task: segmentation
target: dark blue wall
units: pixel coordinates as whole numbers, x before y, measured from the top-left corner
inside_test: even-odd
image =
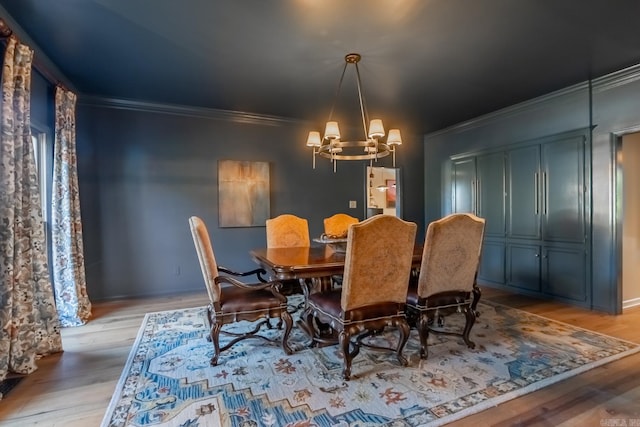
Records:
[[[207,223],[218,262],[235,270],[244,270],[256,267],[249,255],[249,249],[266,246],[265,227],[218,228],[217,160],[265,161],[270,162],[271,216],[289,212],[308,219],[312,237],[321,235],[323,218],[339,211],[364,218],[365,162],[341,162],[333,174],[329,160],[318,158],[316,170],[311,167],[312,154],[305,145],[308,127],[298,122],[283,120],[259,120],[255,123],[242,122],[242,115],[191,110],[146,111],[142,108],[122,108],[80,99],[77,117],[77,149],[88,293],[92,300],[149,295],[156,295],[202,290],[203,282],[187,220],[192,215],[199,215]],[[403,135],[406,140],[396,160],[401,169],[404,188],[403,211],[405,219],[417,222],[422,236],[424,230],[422,157],[423,151],[421,136]],[[358,209],[348,209],[350,200],[357,200]],[[381,163],[389,165],[388,158]]]
[[[449,157],[456,154],[515,143],[585,127],[593,126],[590,157],[586,160],[591,164],[591,186],[588,190],[592,204],[586,208],[591,221],[591,247],[588,256],[591,268],[591,292],[593,309],[614,313],[621,311],[620,252],[616,234],[616,218],[620,215],[621,201],[615,198],[615,179],[616,163],[614,146],[618,134],[640,131],[640,66],[636,66],[593,81],[571,87],[425,136],[425,222],[430,221],[451,212]]]

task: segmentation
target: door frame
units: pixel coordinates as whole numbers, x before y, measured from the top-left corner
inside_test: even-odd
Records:
[[[622,314],[623,310],[623,282],[622,278],[623,274],[623,215],[624,187],[623,170],[622,149],[623,137],[630,134],[640,133],[640,124],[611,133],[612,147],[613,173],[612,205],[614,225],[613,242],[614,254],[613,254],[615,269],[616,285],[615,314]]]

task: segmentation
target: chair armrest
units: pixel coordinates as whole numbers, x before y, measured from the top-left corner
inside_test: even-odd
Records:
[[[218,266],[218,270],[223,273],[238,277],[244,277],[249,276],[255,274],[258,280],[263,283],[268,283],[268,281],[261,275],[266,274],[266,270],[259,268],[242,273],[233,271],[222,266]]]
[[[215,277],[215,283],[218,285],[225,283],[250,291],[260,290],[267,289],[275,296],[281,301],[286,303],[287,299],[280,291],[282,284],[280,281],[276,281],[257,283],[249,283],[251,284],[244,283],[230,276],[218,275],[220,276]]]

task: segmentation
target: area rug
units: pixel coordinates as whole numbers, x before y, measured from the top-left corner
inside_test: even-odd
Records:
[[[213,345],[207,341],[206,311],[205,307],[152,313],[146,315],[101,426],[169,426],[174,427],[249,426],[438,426],[457,420],[593,368],[639,351],[639,345],[551,320],[491,302],[479,304],[480,315],[471,333],[476,349],[469,349],[456,337],[430,334],[428,360],[419,359],[419,339],[413,330],[404,352],[409,359],[409,367],[401,367],[392,353],[363,349],[353,362],[351,380],[347,382],[341,378],[342,360],[336,346],[308,349],[306,336],[295,327],[289,340],[296,352],[288,357],[279,345],[259,340],[245,340],[221,355],[218,367],[209,366]],[[394,345],[395,333],[385,333],[371,339],[378,345]],[[445,328],[455,328],[463,325],[463,315],[446,317]],[[276,337],[281,332],[274,328],[270,333]]]

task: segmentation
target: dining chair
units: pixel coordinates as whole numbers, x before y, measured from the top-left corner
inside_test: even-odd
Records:
[[[346,238],[349,226],[359,222],[359,219],[343,213],[336,213],[330,217],[324,218],[323,222],[324,228],[324,232],[323,237],[331,239]],[[341,286],[342,280],[342,275],[332,275],[331,280],[333,286]]]
[[[212,245],[206,226],[202,219],[196,216],[191,216],[189,222],[191,231],[209,299],[208,311],[209,337],[214,347],[214,353],[210,363],[213,367],[218,364],[220,353],[228,349],[238,342],[247,338],[259,338],[269,341],[273,340],[258,333],[263,326],[271,328],[269,319],[274,318],[284,321],[285,329],[282,335],[282,346],[286,354],[293,353],[288,344],[288,338],[292,328],[293,320],[287,309],[287,298],[280,293],[281,282],[275,281],[268,281],[261,275],[266,273],[264,269],[259,268],[243,273],[234,272],[217,264]],[[247,332],[239,333],[223,330],[223,326],[240,321],[255,322],[254,328]],[[256,275],[258,283],[245,283],[233,277],[243,277]],[[219,339],[220,333],[235,337],[231,341],[221,347]]]
[[[427,347],[429,332],[441,334],[461,336],[468,348],[475,348],[475,343],[470,340],[469,335],[478,314],[476,310],[482,292],[476,282],[486,220],[469,213],[455,213],[430,223],[427,229],[418,279],[409,288],[407,299],[407,314],[410,324],[417,326],[420,338],[420,357],[426,359],[428,355]],[[444,317],[450,314],[463,312],[466,319],[464,329],[460,332],[433,327],[437,325],[442,326]]]
[[[359,223],[359,219],[343,213],[336,213],[330,217],[324,218],[323,222],[324,228],[324,235],[328,238],[346,238],[348,229],[351,224]]]
[[[310,238],[308,224],[307,220],[292,214],[281,214],[279,216],[266,220],[266,230],[267,248],[310,247]],[[305,281],[301,279],[300,281],[296,280],[287,280],[283,281],[283,293],[287,295],[298,293],[305,291]]]
[[[273,218],[266,220],[266,228],[267,248],[294,247],[310,247],[309,229],[307,220],[291,214],[283,214]]]
[[[417,225],[389,215],[379,215],[350,226],[348,236],[342,288],[308,295],[307,306],[303,312],[301,318],[312,335],[314,345],[322,341],[322,333],[316,323],[328,325],[338,336],[339,345],[344,359],[342,375],[345,380],[350,379],[352,359],[359,353],[364,338],[389,326],[398,329],[399,335],[396,348],[386,350],[394,350],[398,361],[406,367],[407,361],[402,352],[409,335],[409,328],[405,315],[405,307]]]

